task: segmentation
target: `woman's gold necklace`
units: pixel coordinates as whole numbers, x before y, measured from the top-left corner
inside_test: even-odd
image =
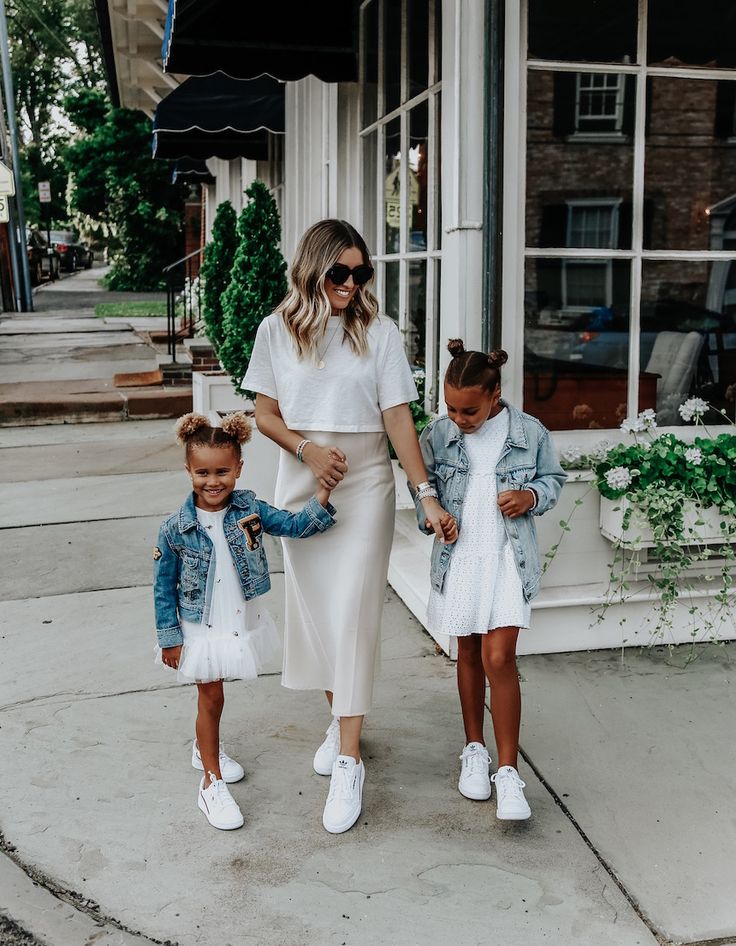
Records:
[[[337,332],[341,327],[341,322],[340,320],[332,333],[327,344],[320,355],[318,353],[318,360],[316,366],[318,370],[323,370],[325,367],[324,357],[332,342]]]

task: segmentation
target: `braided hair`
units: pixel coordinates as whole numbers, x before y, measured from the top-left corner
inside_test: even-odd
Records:
[[[234,450],[237,457],[241,458],[241,444],[248,442],[252,434],[252,424],[245,412],[232,412],[223,418],[220,426],[212,426],[206,416],[196,413],[189,413],[179,418],[174,427],[178,443],[185,447],[187,459],[189,458],[193,449],[199,446],[205,446],[223,448],[230,447]]]
[[[462,339],[450,339],[447,346],[452,358],[445,375],[445,383],[454,388],[459,389],[478,386],[490,394],[500,385],[500,368],[509,360],[506,352],[500,349],[485,353],[477,351],[466,351]]]

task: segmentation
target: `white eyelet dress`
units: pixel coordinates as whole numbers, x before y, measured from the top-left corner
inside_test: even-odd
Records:
[[[464,444],[469,463],[468,481],[463,504],[461,530],[446,573],[442,594],[432,589],[428,607],[428,623],[433,632],[459,636],[486,632],[498,627],[529,627],[531,607],[524,599],[522,586],[511,546],[506,535],[502,514],[497,505],[496,467],[508,435],[509,423],[508,411],[505,407],[500,413],[491,418],[476,432],[464,435]]]
[[[227,510],[209,511],[197,508],[197,520],[212,541],[215,570],[208,623],[182,620],[183,647],[177,674],[177,681],[202,683],[232,679],[254,679],[262,670],[264,665],[276,652],[280,645],[278,632],[269,612],[261,607],[257,598],[245,601],[241,584],[224,531],[224,519]]]

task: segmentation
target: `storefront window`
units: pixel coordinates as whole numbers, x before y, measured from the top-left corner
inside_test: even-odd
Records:
[[[362,5],[362,109],[364,225],[379,276],[377,283],[382,311],[397,321],[411,365],[425,372],[425,408],[437,407],[439,291],[441,245],[439,160],[440,94],[440,0],[370,0]],[[370,81],[372,61],[376,62],[377,89],[374,96]],[[382,35],[372,32],[372,23],[382,23]],[[377,180],[376,169],[382,168],[382,177]]]
[[[638,22],[634,0],[564,0],[552,5],[543,0],[530,0],[521,6],[528,17],[526,128],[524,306],[524,407],[553,429],[615,428],[628,413],[653,407],[662,426],[681,424],[678,408],[688,397],[700,396],[715,406],[708,423],[726,422],[719,410],[733,418],[736,372],[736,69],[730,79],[723,71],[736,65],[730,37],[736,20],[730,5],[711,0],[696,8],[689,4],[676,16],[671,2],[649,0],[646,21]],[[620,63],[613,70],[593,63]]]

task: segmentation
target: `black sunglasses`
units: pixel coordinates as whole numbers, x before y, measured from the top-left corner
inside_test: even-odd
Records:
[[[370,265],[362,264],[352,269],[344,264],[337,263],[328,269],[325,275],[336,285],[343,285],[349,276],[352,276],[353,281],[356,286],[361,286],[367,283],[374,275],[374,270]]]

